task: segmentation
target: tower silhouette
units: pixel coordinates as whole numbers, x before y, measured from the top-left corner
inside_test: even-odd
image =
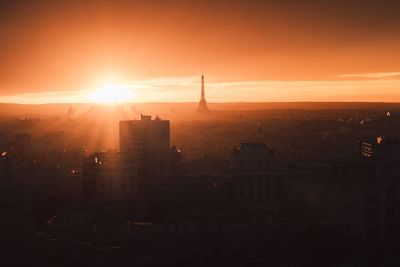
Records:
[[[199,113],[208,113],[210,112],[207,106],[207,103],[205,97],[204,80],[204,76],[202,73],[201,80],[201,98],[198,105],[196,112]]]
[[[68,111],[67,114],[68,117],[73,117],[74,115],[74,111],[72,107],[73,106],[70,106]]]

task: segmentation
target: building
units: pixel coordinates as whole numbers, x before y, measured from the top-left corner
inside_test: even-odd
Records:
[[[0,132],[0,153],[8,151],[8,142],[7,135],[4,133]]]
[[[174,147],[170,147],[170,122],[157,117],[153,119],[149,116],[142,116],[140,120],[120,121],[120,150],[92,154],[85,162],[83,168],[83,195],[89,197],[95,196],[101,199],[123,201],[129,198],[135,197],[157,195],[162,195],[175,180],[179,178],[180,174],[180,166],[181,154],[179,150]]]
[[[400,160],[400,142],[395,139],[390,139],[386,137],[382,136],[377,136],[374,142],[359,142],[360,155],[364,158],[382,159],[393,160]]]
[[[148,148],[163,149],[169,149],[170,143],[170,122],[167,120],[161,120],[158,116],[154,119],[150,116],[141,115],[141,120],[120,121],[119,131],[120,137],[120,151],[123,155],[128,153],[133,155],[138,152],[144,147]]]
[[[27,133],[19,133],[14,136],[13,143],[13,152],[22,156],[25,158],[26,158],[30,156],[32,151],[32,142],[31,135]]]
[[[360,155],[356,158],[335,161],[331,163],[330,181],[325,199],[327,204],[326,209],[328,212],[327,223],[337,227],[344,232],[363,238],[374,244],[380,243],[391,246],[398,243],[400,239],[400,188],[399,183],[400,167],[400,157],[399,142],[382,136],[378,136],[375,142],[360,142]]]
[[[152,120],[151,116],[145,116],[141,115],[141,120],[121,121],[120,124],[120,151],[122,156],[125,160],[128,159],[135,165],[136,174],[139,178],[156,180],[160,179],[169,178],[177,174],[177,170],[180,159],[180,151],[175,148],[170,148],[170,122],[167,120],[162,120],[158,117]]]
[[[109,152],[96,153],[92,154],[84,161],[83,168],[83,173],[84,177],[82,187],[84,197],[94,197],[102,200],[113,201],[120,201],[130,197],[137,192],[136,177],[134,174],[134,165],[129,161],[125,161],[121,158],[121,154],[116,151],[107,151]]]
[[[207,103],[205,97],[204,79],[204,75],[202,75],[201,78],[201,96],[196,112],[199,113],[204,113],[202,114],[208,113],[210,112],[208,108]]]
[[[272,170],[274,159],[274,154],[273,152],[266,143],[243,143],[237,148],[233,150],[233,194],[235,200],[242,204],[264,204],[271,205],[276,197],[277,187],[276,175],[274,175]]]
[[[67,112],[67,117],[70,118],[74,116],[74,114],[75,114],[73,109],[72,106],[70,106]]]

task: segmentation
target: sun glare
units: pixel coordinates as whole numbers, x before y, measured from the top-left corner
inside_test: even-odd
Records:
[[[106,83],[94,92],[87,97],[93,102],[100,103],[109,103],[107,104],[126,102],[133,99],[134,95],[132,91],[128,86],[120,84],[114,83]]]

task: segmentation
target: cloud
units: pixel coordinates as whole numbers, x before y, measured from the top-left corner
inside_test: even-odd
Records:
[[[400,78],[400,72],[377,72],[373,73],[367,73],[349,74],[343,74],[335,76],[335,77],[342,78],[361,78],[372,79],[391,78]]]

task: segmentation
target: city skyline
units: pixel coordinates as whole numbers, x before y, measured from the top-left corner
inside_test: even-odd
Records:
[[[304,267],[385,267],[400,266],[400,12],[400,0],[52,0],[0,0],[0,227],[1,245],[0,262],[5,266],[157,266]]]

